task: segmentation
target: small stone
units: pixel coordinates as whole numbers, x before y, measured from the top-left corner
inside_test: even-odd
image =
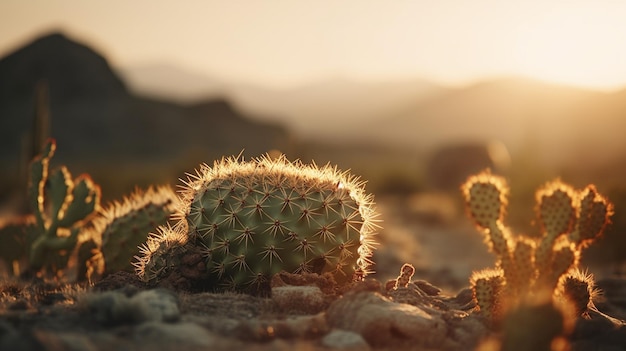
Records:
[[[441,289],[424,280],[417,280],[413,282],[417,287],[425,293],[430,296],[437,296],[441,293]]]
[[[184,350],[186,346],[201,346],[206,347],[210,346],[214,343],[215,337],[210,332],[196,324],[192,323],[174,323],[148,322],[139,326],[135,331],[135,338],[146,343],[157,345],[161,348],[167,346],[177,345],[177,349]]]
[[[177,321],[180,317],[180,312],[176,296],[166,290],[160,289],[143,291],[135,295],[130,299],[132,303],[136,304],[141,312],[141,320],[150,321],[157,321],[172,322]]]
[[[416,306],[400,303],[396,303],[384,297],[378,293],[364,292],[347,294],[333,303],[327,311],[328,322],[330,327],[359,333],[369,344],[375,347],[382,346],[400,346],[409,344],[413,347],[427,347],[436,348],[442,345],[448,332],[447,326],[440,313],[431,309],[428,313],[424,310]]]
[[[127,297],[124,293],[117,291],[110,291],[88,295],[85,300],[89,312],[95,317],[97,321],[105,325],[136,324],[148,321],[160,321],[171,322],[180,319],[180,311],[178,307],[178,301],[174,295],[165,290],[159,289],[154,289],[140,292],[131,297]]]
[[[324,336],[321,342],[323,346],[334,349],[341,349],[366,350],[370,350],[370,347],[365,340],[361,335],[355,332],[337,329],[335,329],[325,336]]]

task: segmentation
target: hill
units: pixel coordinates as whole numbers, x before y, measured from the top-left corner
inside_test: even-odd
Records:
[[[68,165],[71,170],[91,173],[98,182],[106,184],[111,172],[130,189],[137,183],[144,184],[172,180],[195,167],[201,162],[208,162],[223,155],[239,154],[244,149],[247,155],[256,156],[273,149],[290,151],[291,139],[285,128],[277,124],[253,121],[233,108],[229,102],[220,99],[203,101],[190,105],[184,105],[138,96],[128,91],[124,83],[112,70],[105,58],[85,45],[76,42],[59,33],[54,33],[38,39],[0,60],[0,171],[7,179],[0,181],[5,192],[15,178],[25,176],[17,171],[24,143],[32,129],[35,102],[34,93],[36,82],[46,82],[49,93],[49,109],[52,119],[50,135],[57,140],[59,147],[55,161]]]
[[[626,128],[626,120],[620,117],[625,113],[624,92],[606,93],[553,84],[522,78],[503,78],[478,83],[467,87],[451,90],[434,98],[416,103],[397,116],[380,121],[369,128],[367,136],[373,140],[392,140],[411,148],[430,149],[451,142],[497,139],[505,143],[512,152],[537,151],[543,162],[562,166],[584,158],[595,163],[616,157],[625,150],[626,144],[618,131]]]
[[[428,81],[415,79],[398,80],[362,81],[342,77],[326,78],[290,88],[274,88],[243,82],[226,82],[215,76],[211,77],[168,64],[148,64],[143,66],[121,68],[120,73],[133,89],[148,95],[165,97],[179,101],[193,101],[206,96],[220,96],[229,100],[242,111],[263,121],[271,121],[285,125],[300,138],[315,141],[355,141],[362,142],[360,131],[364,126],[379,119],[396,115],[419,101],[439,94],[447,89]]]

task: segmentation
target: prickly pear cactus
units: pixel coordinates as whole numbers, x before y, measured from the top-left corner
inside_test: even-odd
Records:
[[[163,242],[167,242],[169,235],[180,236],[181,227],[194,252],[200,251],[203,257],[202,280],[215,287],[238,290],[265,283],[270,276],[283,270],[295,273],[301,272],[332,273],[338,281],[349,281],[356,275],[367,274],[373,245],[374,213],[371,196],[365,194],[362,183],[352,176],[329,166],[319,167],[298,162],[290,163],[284,156],[276,159],[264,157],[247,162],[240,162],[233,158],[220,160],[211,167],[204,165],[186,184],[181,194],[184,207],[177,215],[179,222],[175,231],[162,230],[144,249],[145,255],[138,264],[138,274],[148,281],[158,281],[174,268],[162,263],[177,261],[163,256]]]
[[[535,238],[511,235],[509,228],[504,224],[508,189],[505,180],[486,171],[474,176],[470,177],[462,187],[469,215],[479,229],[484,233],[486,242],[491,250],[497,257],[497,269],[474,273],[472,277],[472,286],[480,310],[493,324],[504,315],[502,311],[506,308],[512,308],[531,297],[546,293],[556,299],[571,300],[578,314],[585,310],[589,302],[588,293],[593,285],[592,279],[580,274],[570,273],[576,270],[582,250],[589,245],[601,235],[610,221],[614,206],[591,185],[579,192],[558,180],[547,183],[536,192],[538,222],[541,230],[541,235]],[[502,288],[494,289],[489,281],[496,281]]]
[[[148,235],[158,227],[165,224],[178,206],[178,198],[175,192],[168,185],[155,188],[151,187],[144,191],[138,189],[121,202],[115,202],[108,206],[94,222],[95,237],[101,237],[101,251],[105,261],[104,266],[105,274],[121,271],[134,272],[133,259],[139,252],[138,247],[147,241]]]
[[[49,163],[57,147],[55,141],[51,138],[46,145],[41,155],[33,160],[30,167],[29,199],[36,221],[37,235],[29,245],[29,269],[34,272],[46,269],[52,272],[57,272],[67,266],[70,254],[76,245],[81,224],[99,209],[100,199],[100,189],[91,179],[88,175],[82,175],[73,180],[70,173],[64,166],[50,172]]]

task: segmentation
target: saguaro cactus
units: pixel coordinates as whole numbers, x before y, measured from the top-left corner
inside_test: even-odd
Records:
[[[186,183],[181,193],[183,206],[176,216],[179,222],[173,230],[163,229],[144,248],[145,255],[138,263],[138,272],[146,281],[159,281],[176,268],[164,262],[183,262],[182,258],[162,257],[171,251],[163,251],[164,243],[180,242],[169,238],[184,236],[187,249],[173,251],[200,252],[204,257],[201,280],[213,288],[240,289],[265,283],[271,275],[283,270],[296,273],[301,272],[332,273],[338,281],[347,281],[367,273],[373,246],[374,213],[371,195],[365,195],[363,184],[354,177],[329,166],[321,167],[288,161],[284,156],[275,159],[264,157],[247,162],[240,162],[233,158],[223,159],[211,167],[204,165]]]

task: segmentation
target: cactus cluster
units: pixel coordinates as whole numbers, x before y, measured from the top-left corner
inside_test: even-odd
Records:
[[[267,282],[270,276],[281,271],[298,272],[332,273],[337,281],[348,281],[368,273],[373,245],[375,222],[372,198],[364,193],[364,184],[354,177],[331,166],[322,167],[289,161],[283,156],[276,158],[264,157],[242,162],[235,158],[226,158],[216,162],[212,167],[204,165],[186,181],[181,192],[181,207],[175,216],[179,222],[172,227],[162,227],[145,245],[136,265],[139,276],[148,282],[155,283],[173,274],[211,289],[225,289],[244,290],[249,287],[257,287]]]
[[[86,174],[73,179],[65,166],[50,171],[50,161],[56,149],[56,142],[50,138],[40,154],[30,164],[28,195],[33,214],[4,220],[0,225],[0,258],[7,272],[15,276],[37,274],[61,276],[71,265],[75,265],[76,280],[90,279],[122,270],[133,271],[132,259],[140,252],[138,246],[145,242],[149,233],[154,231],[158,226],[166,224],[170,216],[178,206],[178,197],[170,187],[150,188],[146,191],[137,190],[120,202],[114,202],[102,210],[100,204],[100,189]]]
[[[541,229],[541,237],[513,236],[504,222],[504,215],[506,211],[508,189],[505,180],[486,171],[468,179],[462,187],[469,215],[476,225],[485,235],[485,241],[497,258],[497,267],[474,273],[470,280],[480,311],[488,320],[495,321],[501,318],[505,309],[514,307],[517,303],[531,296],[547,292],[551,295],[566,297],[583,313],[591,296],[583,292],[592,290],[593,281],[576,272],[581,251],[601,235],[608,223],[613,211],[611,203],[596,191],[594,186],[590,185],[581,191],[577,191],[558,180],[546,184],[536,193],[538,221]]]

